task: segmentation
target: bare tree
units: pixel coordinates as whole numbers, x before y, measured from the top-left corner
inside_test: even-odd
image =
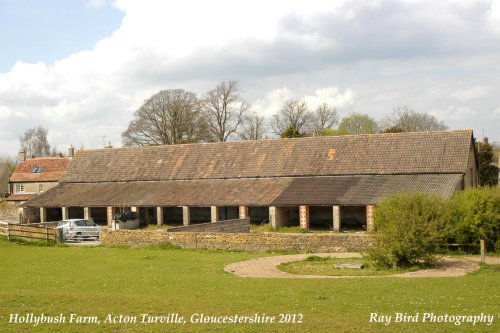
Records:
[[[210,130],[216,140],[225,143],[232,134],[237,132],[238,127],[242,124],[246,116],[247,111],[250,106],[241,96],[241,90],[239,89],[237,81],[221,82],[216,88],[207,92],[203,102],[203,107],[208,116],[208,121],[210,128]]]
[[[130,123],[127,130],[122,133],[122,141],[124,146],[139,146],[159,144],[178,144],[203,141],[210,141],[210,136],[208,133],[208,123],[204,120],[200,102],[194,93],[188,92],[181,89],[175,89],[171,90],[162,90],[144,102],[144,103],[134,114],[134,118]]]
[[[435,116],[428,114],[423,113],[419,113],[415,111],[407,106],[399,106],[394,109],[392,114],[390,118],[391,128],[400,130],[402,132],[417,132],[422,131],[441,130],[445,130],[448,128],[444,123],[439,121]]]
[[[20,137],[20,144],[22,149],[26,152],[26,156],[34,156],[38,157],[45,156],[49,156],[51,152],[50,149],[50,145],[47,138],[48,130],[41,126],[37,126],[39,127],[31,128],[25,131],[24,135]]]
[[[338,124],[338,116],[336,111],[334,107],[327,104],[328,103],[324,103],[317,107],[315,111],[312,115],[310,119],[310,128],[315,135],[320,135],[324,131],[328,129],[332,129],[334,127]]]
[[[263,116],[261,116],[254,112],[252,115],[246,117],[243,122],[241,127],[242,129],[239,134],[241,140],[257,140],[261,139],[264,135],[266,130],[265,127],[265,120]]]
[[[308,109],[306,101],[300,100],[295,100],[292,99],[285,101],[281,109],[275,114],[273,116],[271,120],[271,126],[276,135],[281,135],[291,129],[298,132],[298,133],[302,133],[308,130],[307,126],[310,121],[311,117],[311,113]]]

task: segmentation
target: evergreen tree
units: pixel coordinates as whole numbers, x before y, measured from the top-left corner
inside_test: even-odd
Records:
[[[492,145],[488,143],[488,138],[484,137],[483,142],[478,143],[479,147],[478,149],[479,153],[480,165],[480,186],[493,186],[498,184],[498,177],[499,169],[494,163],[494,153]]]
[[[282,133],[280,134],[281,138],[296,138],[303,137],[303,136],[296,127],[290,126]]]

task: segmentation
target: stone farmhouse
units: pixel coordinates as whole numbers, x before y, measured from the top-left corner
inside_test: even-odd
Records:
[[[19,156],[20,162],[16,167],[9,179],[9,196],[5,199],[15,204],[21,204],[37,195],[41,194],[58,185],[59,181],[63,176],[67,169],[70,163],[71,157],[35,157],[26,159],[25,151],[21,151]]]
[[[50,215],[60,218],[84,217],[93,218],[97,223],[110,225],[114,215],[119,209],[136,211],[142,224],[188,225],[198,223],[249,217],[252,223],[269,222],[273,227],[288,226],[338,230],[345,229],[373,229],[373,211],[378,201],[392,194],[421,192],[449,197],[456,191],[479,184],[478,161],[474,147],[472,130],[423,132],[304,138],[156,146],[78,151],[59,185],[28,201],[23,206],[24,214],[45,222]]]

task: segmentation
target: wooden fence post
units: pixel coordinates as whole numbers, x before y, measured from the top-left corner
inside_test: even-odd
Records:
[[[485,241],[484,239],[481,239],[480,242],[481,259],[481,263],[485,264],[485,254],[486,250]]]

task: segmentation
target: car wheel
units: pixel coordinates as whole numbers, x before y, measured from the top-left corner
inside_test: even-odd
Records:
[[[78,241],[82,241],[83,239],[83,238],[80,232],[77,232],[75,236],[75,239]]]

